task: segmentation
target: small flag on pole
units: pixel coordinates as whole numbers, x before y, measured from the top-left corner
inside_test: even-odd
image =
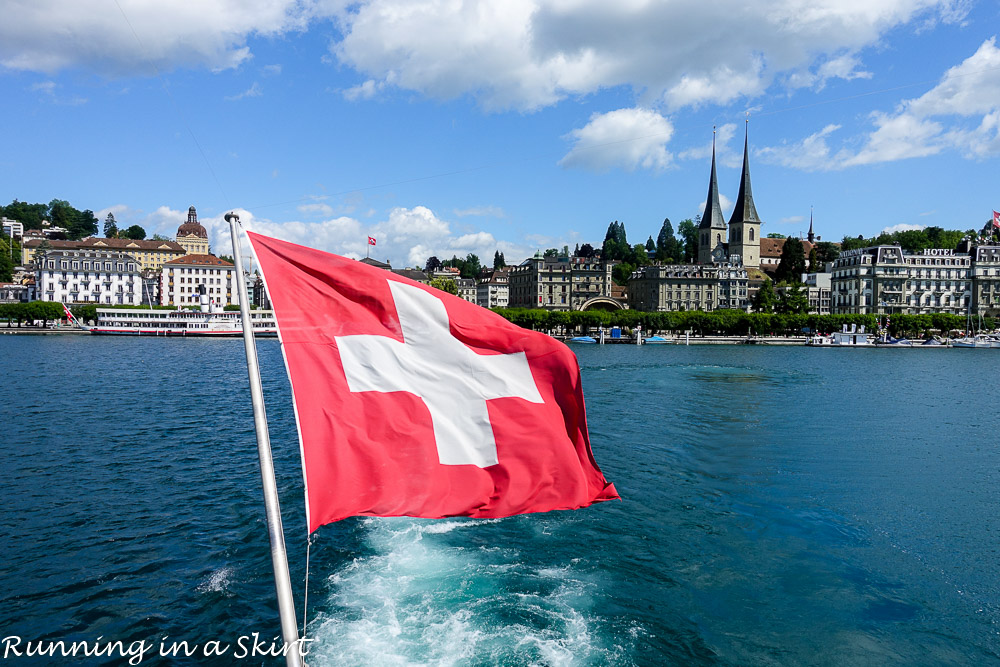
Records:
[[[373,236],[368,236],[368,245],[372,246],[376,246],[376,240]]]
[[[993,212],[993,219],[992,223],[994,227],[999,228],[1000,228],[1000,212],[999,212],[995,210]]]
[[[250,241],[272,301],[295,404],[306,485],[306,507],[309,530],[354,515],[440,518],[445,516],[500,517],[521,513],[577,508],[619,497],[614,486],[605,480],[591,453],[579,368],[573,352],[549,336],[517,327],[494,313],[459,298],[364,263],[251,233]]]

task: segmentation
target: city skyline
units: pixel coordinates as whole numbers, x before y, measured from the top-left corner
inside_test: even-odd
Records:
[[[829,240],[909,226],[980,229],[1000,200],[993,182],[1000,153],[1000,56],[995,29],[1000,9],[991,3],[924,0],[799,6],[789,0],[758,8],[737,3],[628,3],[613,7],[588,2],[396,3],[275,2],[246,7],[223,2],[173,3],[168,7],[53,0],[10,9],[0,33],[0,76],[7,98],[1,115],[10,132],[2,169],[4,201],[66,201],[171,238],[194,204],[218,255],[230,251],[223,214],[234,209],[254,231],[354,257],[365,257],[369,234],[378,240],[371,256],[400,267],[475,252],[487,264],[497,248],[512,262],[548,247],[601,242],[611,220],[624,222],[632,244],[656,235],[665,216],[676,225],[704,210],[714,125],[717,129],[719,189],[727,218],[738,190],[745,118],[749,113],[750,163],[762,233],[804,234],[814,206],[816,233]]]

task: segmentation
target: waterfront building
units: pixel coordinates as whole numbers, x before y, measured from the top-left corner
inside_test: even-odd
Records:
[[[613,263],[594,258],[561,256],[557,257],[546,257],[539,251],[534,256],[523,261],[520,265],[508,267],[508,295],[509,307],[520,308],[543,308],[547,310],[585,310],[591,307],[622,308],[621,304],[611,298],[612,274]]]
[[[194,206],[190,206],[189,208],[186,222],[179,226],[176,235],[176,242],[181,245],[185,253],[189,255],[196,255],[209,256],[210,249],[207,230],[198,220],[196,210]]]
[[[826,315],[831,314],[831,285],[832,273],[828,272],[819,272],[815,273],[802,274],[802,282],[805,286],[809,303],[809,313],[814,314]]]
[[[477,304],[485,308],[506,308],[509,304],[509,293],[508,272],[506,268],[490,273],[489,277],[479,282],[477,289]]]
[[[382,262],[378,260],[367,257],[358,261],[373,267],[391,271],[391,264],[387,262]]]
[[[195,306],[200,304],[199,285],[204,286],[206,296],[218,307],[229,305],[239,305],[238,290],[235,282],[235,268],[232,263],[211,255],[187,255],[165,263],[161,269],[160,300],[161,305],[180,306]]]
[[[139,240],[112,238],[88,237],[78,241],[42,239],[38,238],[26,239],[22,246],[22,261],[25,265],[32,260],[36,251],[45,241],[51,249],[101,249],[114,250],[128,254],[138,262],[142,270],[159,272],[165,262],[181,257],[187,254],[181,245],[173,241]]]
[[[121,305],[139,305],[142,297],[142,279],[139,267],[134,258],[121,252],[112,250],[97,250],[89,248],[69,248],[48,251],[35,266],[36,295],[39,300],[67,303],[88,302]]]
[[[993,317],[1000,315],[1000,245],[980,245],[972,248],[972,271],[973,313]]]
[[[945,313],[964,315],[970,310],[972,294],[973,255],[957,252],[951,249],[928,249],[918,253],[905,252],[898,246],[876,246],[841,252],[832,269],[831,285],[833,314],[862,314],[897,313],[914,314]]]
[[[639,267],[630,277],[628,287],[628,298],[631,309],[645,311],[688,311],[692,310],[711,311],[718,309],[734,309],[745,310],[748,306],[748,273],[736,258],[708,265],[652,265]]]

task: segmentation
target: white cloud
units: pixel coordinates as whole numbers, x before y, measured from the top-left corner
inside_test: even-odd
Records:
[[[140,0],[122,0],[114,4],[102,0],[33,0],[29,2],[4,3],[4,18],[0,25],[0,65],[10,69],[47,72],[68,68],[82,68],[113,75],[153,75],[151,65],[161,70],[183,67],[205,67],[218,70],[234,67],[252,57],[245,41],[251,35],[274,36],[305,27],[317,10],[314,2],[295,0],[172,0],[168,2],[144,2]]]
[[[495,206],[478,206],[454,211],[454,214],[458,217],[477,216],[499,218],[504,218],[505,214],[502,208]]]
[[[53,81],[49,80],[48,81],[40,82],[31,85],[29,88],[31,91],[42,92],[49,94],[53,94],[57,84]]]
[[[880,234],[890,234],[901,231],[922,230],[927,227],[924,225],[910,224],[904,223],[900,223],[895,225],[886,227],[881,230]]]
[[[311,204],[304,204],[297,207],[300,212],[306,214],[315,214],[327,216],[331,216],[335,213],[333,207],[324,203],[313,203]]]
[[[827,170],[833,168],[833,160],[830,147],[827,142],[827,137],[842,127],[831,123],[819,131],[807,137],[801,141],[790,144],[784,143],[779,146],[761,148],[758,153],[763,161],[806,171]]]
[[[730,167],[742,167],[742,152],[734,150],[728,145],[735,135],[737,124],[729,123],[723,125],[717,129],[715,140],[716,146],[716,155],[718,163]],[[711,140],[702,145],[679,152],[678,157],[684,159],[699,160],[710,159],[712,152],[712,142]]]
[[[276,76],[282,73],[282,64],[269,64],[271,65],[266,65],[261,68],[262,75],[267,76]]]
[[[252,86],[241,93],[231,96],[224,97],[228,101],[236,101],[247,98],[258,97],[262,95],[263,91],[258,82],[253,82]]]
[[[599,171],[618,166],[632,172],[635,168],[664,169],[670,165],[673,156],[665,149],[673,132],[673,125],[657,112],[640,108],[618,109],[604,114],[593,114],[586,126],[572,131],[567,136],[576,142],[559,164],[566,167],[579,167]]]
[[[344,37],[330,46],[334,57],[366,77],[356,93],[377,93],[379,82],[444,100],[470,94],[488,109],[513,108],[532,111],[571,96],[627,85],[640,94],[644,107],[663,101],[669,108],[723,102],[759,95],[780,75],[805,75],[808,85],[819,85],[830,77],[855,78],[866,76],[858,52],[877,44],[892,29],[916,20],[961,22],[969,8],[960,0],[889,0],[845,2],[841,0],[777,0],[767,3],[747,3],[741,0],[650,2],[635,0],[611,3],[601,0],[423,0],[383,0],[352,3],[337,16]]]
[[[920,97],[902,101],[892,113],[877,111],[869,115],[875,129],[859,140],[860,148],[853,150],[845,147],[833,152],[826,139],[840,126],[830,125],[797,143],[761,149],[760,153],[768,160],[782,165],[805,170],[828,170],[929,156],[948,150],[956,151],[969,158],[980,159],[1000,155],[1000,52],[995,37],[983,42],[974,54],[945,73],[938,84]]]
[[[789,216],[776,221],[780,224],[795,224],[803,222],[805,220],[804,216]]]

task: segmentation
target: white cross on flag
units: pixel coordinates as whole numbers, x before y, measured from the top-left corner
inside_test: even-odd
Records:
[[[251,233],[250,239],[272,302],[291,384],[302,451],[309,530],[352,515],[438,517],[450,516],[501,517],[519,513],[578,508],[619,496],[594,463],[589,443],[579,369],[573,352],[548,336],[519,328],[492,312],[441,291],[360,262]]]

